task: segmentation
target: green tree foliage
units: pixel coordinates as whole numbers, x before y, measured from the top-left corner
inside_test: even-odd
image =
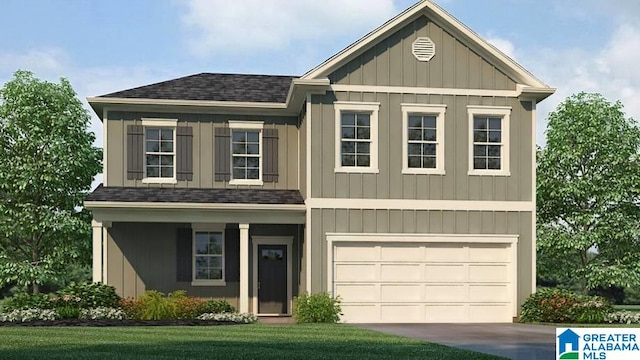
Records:
[[[17,71],[12,79],[0,89],[0,286],[10,283],[31,287],[33,292],[37,293],[41,284],[49,282],[57,282],[65,270],[65,266],[82,256],[86,256],[88,251],[87,240],[91,231],[86,212],[78,211],[94,177],[101,170],[101,150],[92,146],[96,135],[88,131],[90,117],[67,80],[62,78],[59,84],[36,79],[31,72]]]
[[[537,179],[538,227],[538,271],[540,278],[572,284],[586,293],[589,289],[614,286],[625,287],[640,285],[640,244],[638,240],[640,167],[638,160],[638,152],[640,148],[640,131],[633,120],[625,118],[621,102],[611,103],[598,94],[581,93],[568,98],[549,116],[546,147],[538,152]]]

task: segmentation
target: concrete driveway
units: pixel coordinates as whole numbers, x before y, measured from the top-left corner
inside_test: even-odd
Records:
[[[517,324],[357,324],[356,326],[395,335],[407,337],[429,342],[496,355],[512,359],[524,359],[529,360],[546,359],[555,359],[555,328],[546,326]]]

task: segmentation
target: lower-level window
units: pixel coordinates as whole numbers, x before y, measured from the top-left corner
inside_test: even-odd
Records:
[[[193,279],[196,281],[205,280],[224,280],[224,237],[222,232],[202,231],[196,231],[194,234],[194,275]]]

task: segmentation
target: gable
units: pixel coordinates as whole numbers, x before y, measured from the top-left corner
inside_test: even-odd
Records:
[[[437,24],[424,16],[420,16],[392,34],[373,45],[367,50],[333,72],[328,76],[332,84],[443,88],[487,89],[492,90],[516,90],[516,81],[494,66]],[[421,37],[429,37],[435,45],[435,56],[428,61],[419,61],[412,52],[413,41]]]

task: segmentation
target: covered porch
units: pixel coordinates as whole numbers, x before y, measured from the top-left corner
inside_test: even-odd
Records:
[[[304,239],[305,205],[298,191],[280,190],[142,188],[125,188],[99,187],[88,198],[84,205],[93,212],[93,280],[113,285],[122,297],[136,297],[148,290],[156,290],[166,293],[178,290],[186,290],[188,295],[228,300],[240,312],[250,312],[261,315],[291,314],[292,300],[304,286]],[[165,201],[172,198],[179,201]]]

